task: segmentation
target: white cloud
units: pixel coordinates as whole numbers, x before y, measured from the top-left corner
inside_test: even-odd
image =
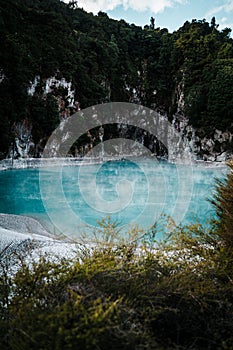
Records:
[[[206,17],[209,18],[221,12],[228,13],[233,11],[233,0],[227,0],[223,2],[225,3],[217,7],[212,8],[211,10],[207,12]]]
[[[226,17],[222,17],[218,22],[219,22],[219,27],[223,28],[230,27],[232,28],[233,27],[232,22],[233,24],[232,20]]]
[[[224,23],[223,24],[227,21],[227,17],[223,17],[220,19],[220,23]]]
[[[233,0],[232,0],[228,1],[229,2],[225,5],[224,9],[226,12],[230,12],[233,11]]]
[[[186,3],[186,0],[78,0],[78,6],[83,7],[86,11],[91,12],[95,14],[101,11],[107,11],[115,9],[118,6],[122,5],[125,10],[130,9],[138,11],[144,11],[149,10],[154,13],[162,12],[165,8],[172,7],[177,3]],[[65,0],[65,2],[69,2],[69,0]]]

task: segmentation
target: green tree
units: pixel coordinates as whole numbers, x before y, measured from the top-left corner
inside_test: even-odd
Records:
[[[232,249],[233,247],[233,162],[229,162],[229,173],[227,174],[226,179],[222,181],[220,180],[217,181],[217,186],[216,193],[212,202],[216,209],[216,212],[219,220],[217,224],[217,231],[222,240]]]
[[[153,17],[151,17],[150,22],[150,27],[151,29],[155,29],[155,18]]]

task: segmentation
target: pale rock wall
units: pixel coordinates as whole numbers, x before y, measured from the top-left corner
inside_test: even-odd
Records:
[[[233,136],[228,130],[222,131],[217,129],[212,133],[212,137],[204,136],[206,137],[200,137],[199,134],[200,134],[199,130],[190,125],[189,124],[189,120],[184,111],[185,106],[184,91],[183,93],[184,88],[182,80],[181,82],[177,87],[177,111],[173,117],[173,121],[172,122],[176,130],[179,132],[184,143],[191,153],[194,160],[200,160],[216,162],[224,162],[228,160],[233,158],[233,154],[229,149],[229,145],[232,141]]]
[[[189,120],[185,113],[184,85],[183,80],[178,84],[176,93],[177,103],[177,110],[173,117],[172,126],[169,130],[161,130],[161,134],[168,133],[168,144],[168,160],[173,161],[181,161],[185,159],[186,153],[190,152],[193,160],[201,160],[217,162],[223,162],[233,157],[227,146],[232,142],[233,135],[228,131],[215,130],[211,137],[200,137],[199,131],[189,124]],[[51,93],[57,99],[61,125],[63,120],[67,118],[72,114],[80,109],[79,104],[75,99],[75,91],[72,87],[72,83],[64,79],[59,73],[53,77],[41,80],[41,76],[36,76],[28,88],[28,95],[33,96],[42,87],[42,91],[38,92],[45,97]],[[42,140],[39,144],[35,145],[32,138],[32,126],[29,121],[25,119],[21,122],[14,125],[15,141],[9,152],[8,158],[27,158],[39,154],[43,151]],[[129,102],[141,104],[141,98],[142,92],[140,86],[136,87],[126,85],[125,89],[129,92],[130,98]],[[159,156],[164,156],[165,152],[163,145],[158,142],[155,138],[151,138],[150,144],[147,146],[151,151]],[[137,135],[129,135],[134,139],[141,139],[142,144],[144,144],[144,135],[142,131],[137,131]],[[154,109],[166,119],[167,115],[158,107]],[[59,145],[54,140],[54,156],[56,156]],[[0,69],[0,81],[4,79],[4,74]],[[110,99],[110,85],[108,86],[106,82],[103,82],[108,90]]]
[[[25,119],[21,122],[15,123],[13,127],[15,138],[14,142],[11,147],[9,152],[8,157],[13,159],[16,158],[25,158],[27,157],[34,152],[35,145],[32,139],[32,133],[31,135],[32,128],[32,124],[27,120],[29,119]]]
[[[2,83],[6,76],[5,75],[2,69],[0,67],[0,83]]]
[[[79,104],[75,99],[75,91],[72,87],[72,82],[67,82],[64,77],[59,78],[56,76],[41,80],[41,78],[38,74],[34,79],[29,86],[27,91],[29,96],[34,96],[35,93],[39,93],[44,99],[50,92],[57,100],[60,119],[61,121],[67,118],[72,114],[80,109]],[[23,121],[17,123],[13,126],[13,130],[15,135],[15,139],[9,151],[8,158],[25,158],[32,157],[41,153],[43,147],[40,145],[43,143],[43,139],[36,145],[34,144],[32,136],[32,126],[28,119],[24,119]],[[4,79],[4,75],[0,72],[0,81]],[[40,91],[41,87],[42,85],[42,91]]]

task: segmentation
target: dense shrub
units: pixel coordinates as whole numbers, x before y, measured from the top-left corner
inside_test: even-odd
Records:
[[[218,233],[221,238],[227,245],[233,248],[233,162],[229,162],[229,172],[224,180],[217,180],[217,187],[216,192],[213,203],[216,209],[217,214],[219,219],[217,226]]]
[[[1,349],[153,349],[232,349],[233,338],[232,334],[233,320],[233,259],[228,250],[219,244],[218,236],[210,232],[205,232],[201,226],[195,226],[179,229],[169,240],[169,244],[159,243],[156,249],[148,244],[142,245],[139,251],[137,243],[97,246],[91,249],[86,248],[71,261],[62,259],[57,263],[43,256],[36,262],[34,257],[29,264],[18,252],[18,270],[9,275],[9,267],[13,255],[6,249],[3,253],[2,263],[0,308],[1,312],[0,329]]]

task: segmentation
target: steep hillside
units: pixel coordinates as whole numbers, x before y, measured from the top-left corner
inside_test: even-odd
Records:
[[[0,64],[0,151],[1,159],[7,156],[14,157],[40,156],[48,137],[61,120],[68,117],[76,111],[97,104],[110,101],[123,101],[141,104],[164,113],[184,135],[185,141],[197,158],[215,160],[224,160],[232,154],[233,114],[233,41],[230,37],[230,28],[219,31],[214,17],[210,24],[204,20],[195,20],[185,23],[177,32],[169,33],[167,29],[154,28],[154,21],[143,28],[127,23],[123,20],[117,21],[109,18],[106,14],[101,12],[96,16],[85,12],[72,2],[68,5],[58,0],[0,0],[0,31],[1,41]],[[117,136],[118,128],[109,131]],[[149,136],[146,146],[151,142]],[[83,141],[89,142],[87,136]],[[108,136],[107,129],[104,137]]]

